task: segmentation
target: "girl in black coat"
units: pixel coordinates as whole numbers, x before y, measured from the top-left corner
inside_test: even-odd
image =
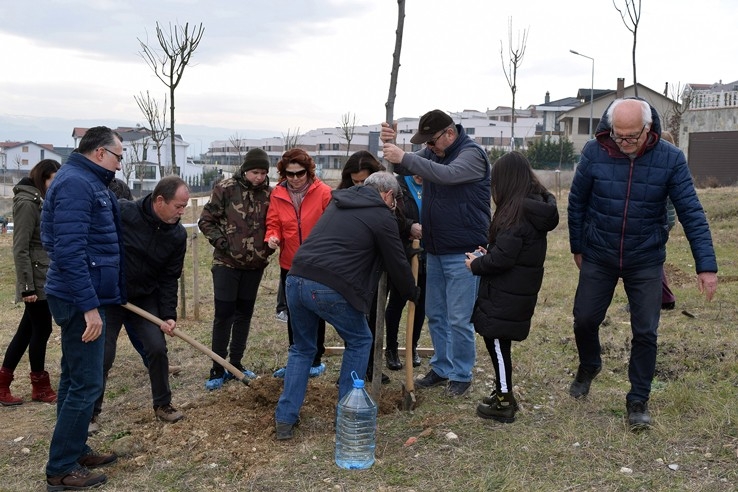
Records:
[[[507,423],[514,422],[517,405],[513,394],[511,352],[511,342],[527,339],[537,298],[542,282],[547,245],[546,233],[555,228],[559,220],[555,199],[537,179],[527,159],[519,152],[510,152],[499,158],[492,167],[492,197],[496,207],[490,228],[488,249],[480,247],[475,253],[467,253],[466,264],[473,274],[481,276],[479,291],[472,318],[475,329],[484,339],[496,373],[496,388],[477,408],[477,416]]]

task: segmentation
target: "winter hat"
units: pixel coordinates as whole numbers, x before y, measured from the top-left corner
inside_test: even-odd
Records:
[[[422,144],[430,140],[437,133],[447,128],[453,124],[452,118],[441,110],[435,109],[425,114],[420,118],[418,130],[414,136],[409,140],[414,144]]]
[[[240,170],[244,173],[253,169],[262,169],[267,171],[269,170],[270,162],[268,154],[263,150],[259,148],[253,148],[247,152]]]

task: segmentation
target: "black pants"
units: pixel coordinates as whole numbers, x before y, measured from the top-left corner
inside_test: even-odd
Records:
[[[212,351],[224,359],[228,358],[230,363],[239,368],[245,351],[258,290],[263,275],[264,269],[244,270],[217,265],[211,268],[213,277],[215,309],[212,336]],[[224,370],[217,362],[213,362],[213,369]]]
[[[386,334],[386,348],[389,350],[398,350],[398,338],[399,326],[402,314],[407,302],[401,296],[392,283],[388,279],[389,297],[385,312]],[[415,307],[415,314],[413,328],[412,343],[411,348],[416,348],[425,319],[425,271],[424,270],[418,274],[418,281],[417,285],[421,288],[421,295]],[[406,348],[410,348],[410,344],[405,340]]]
[[[2,366],[12,371],[16,368],[27,348],[28,350],[30,367],[32,372],[44,371],[47,342],[52,331],[52,317],[46,300],[38,300],[32,303],[24,302],[24,312],[19,324],[17,330],[6,351]]]
[[[511,346],[512,340],[495,339],[483,337],[488,351],[492,361],[496,376],[496,381],[495,386],[498,394],[512,392],[513,385],[512,380]]]
[[[106,310],[105,345],[103,364],[103,392],[95,403],[93,414],[100,414],[109,371],[112,367],[115,360],[117,349],[117,343],[121,329],[124,323],[129,331],[135,333],[135,337],[141,342],[148,364],[147,366],[151,387],[153,405],[158,406],[171,404],[171,390],[169,384],[168,363],[168,352],[165,336],[160,327],[136,314],[120,306],[108,306]],[[129,299],[131,303],[159,317],[159,312],[157,296],[155,294],[150,296]]]

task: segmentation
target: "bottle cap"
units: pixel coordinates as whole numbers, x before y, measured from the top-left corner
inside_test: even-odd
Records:
[[[358,373],[357,375],[356,371],[353,371],[352,370],[351,375],[353,382],[353,388],[364,388],[364,381],[363,379],[358,377]]]

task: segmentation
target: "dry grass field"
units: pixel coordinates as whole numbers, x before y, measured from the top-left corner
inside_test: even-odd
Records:
[[[334,441],[333,421],[337,394],[335,386],[340,357],[326,357],[327,373],[311,381],[301,423],[292,442],[276,442],[273,432],[275,406],[282,384],[270,375],[286,362],[287,326],[274,318],[279,266],[274,261],[267,270],[261,286],[244,365],[260,376],[247,387],[235,381],[212,393],[203,388],[211,361],[177,337],[169,340],[170,362],[183,367],[180,374],[172,377],[173,404],[185,413],[186,419],[170,426],[154,419],[147,373],[124,334],[120,337],[117,361],[111,373],[100,423],[103,430],[89,439],[94,448],[119,452],[121,459],[105,470],[110,479],[104,491],[432,491],[732,491],[738,489],[738,357],[737,314],[738,202],[734,188],[699,191],[710,221],[721,270],[717,298],[709,304],[697,292],[691,252],[679,226],[674,229],[669,245],[667,270],[677,297],[677,310],[662,313],[657,371],[650,405],[655,424],[649,432],[630,433],[624,420],[630,333],[623,290],[619,286],[602,333],[604,367],[586,401],[573,401],[567,391],[578,362],[571,327],[571,311],[577,276],[568,248],[565,192],[559,198],[562,223],[550,236],[546,275],[529,339],[513,346],[514,378],[521,407],[516,423],[503,425],[476,418],[475,406],[491,389],[494,373],[482,342],[478,343],[473,389],[468,398],[449,400],[439,388],[418,392],[418,405],[412,413],[400,410],[402,372],[387,372],[393,380],[382,389],[375,465],[368,471],[343,471],[333,463]],[[31,402],[26,358],[22,359],[12,389],[27,402],[18,407],[0,407],[0,491],[45,491],[44,468],[55,417],[55,406]],[[184,279],[186,314],[178,323],[183,331],[209,346],[212,309],[209,244],[201,237],[191,237]],[[0,236],[0,350],[5,350],[23,309],[13,302],[14,276],[10,235]],[[48,369],[55,385],[59,378],[60,336],[56,326],[48,345]],[[328,345],[341,345],[330,329]],[[199,285],[197,298],[193,294],[195,268]],[[197,242],[198,260],[192,259],[193,241]],[[422,346],[431,346],[426,331],[421,339]],[[415,374],[427,372],[427,358]],[[409,437],[417,437],[415,444],[404,446]],[[186,223],[200,212],[193,210]]]

